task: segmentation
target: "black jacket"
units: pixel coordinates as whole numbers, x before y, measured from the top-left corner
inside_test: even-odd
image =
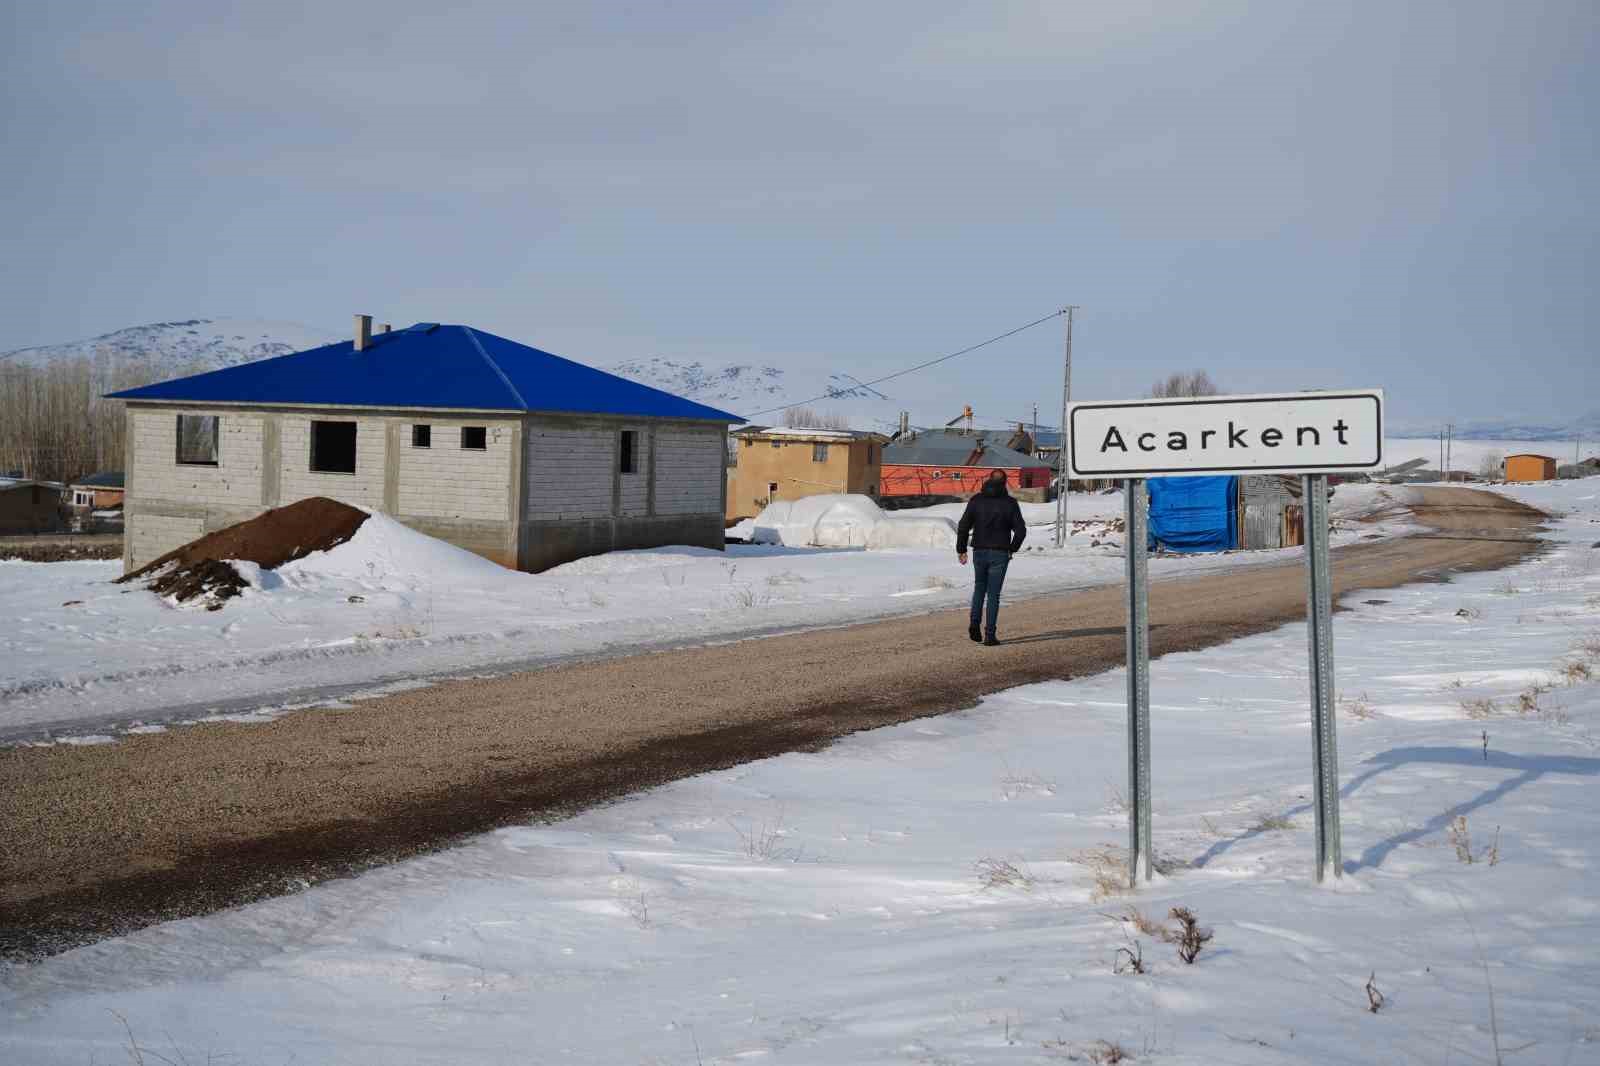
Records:
[[[1014,553],[1020,548],[1026,536],[1026,526],[1019,504],[1007,492],[1004,484],[997,481],[986,482],[980,493],[970,499],[958,525],[957,552],[964,555],[968,550],[969,534],[973,548],[1003,550]]]

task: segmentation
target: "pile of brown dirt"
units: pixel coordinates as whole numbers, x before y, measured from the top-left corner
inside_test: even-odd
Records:
[[[180,603],[205,596],[209,610],[219,609],[225,600],[237,595],[247,584],[226,560],[250,561],[268,571],[318,551],[326,551],[349,540],[368,516],[365,512],[328,498],[314,497],[268,511],[256,517],[200,537],[117,579],[120,583],[149,577],[151,590],[162,595],[173,595]]]

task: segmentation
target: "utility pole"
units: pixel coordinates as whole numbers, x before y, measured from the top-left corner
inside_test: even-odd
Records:
[[[1446,423],[1445,480],[1447,484],[1451,482],[1452,454],[1453,450],[1453,423]]]
[[[1057,469],[1058,495],[1057,522],[1055,544],[1058,548],[1065,546],[1068,535],[1068,517],[1069,469],[1067,451],[1067,410],[1070,398],[1073,317],[1078,305],[1068,305],[1065,309],[1067,317],[1065,348],[1063,397],[1058,446],[1058,462]]]
[[[1032,443],[1032,453],[1037,455],[1038,447],[1038,441],[1037,437],[1038,427],[1038,406],[1036,402],[1032,406],[1032,422],[1030,428],[1030,439]]]

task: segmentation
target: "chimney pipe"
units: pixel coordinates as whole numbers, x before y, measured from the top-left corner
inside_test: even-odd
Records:
[[[370,345],[372,316],[364,314],[356,314],[354,317],[355,321],[354,338],[354,351],[359,352],[364,350]]]
[[[383,334],[389,333],[391,330],[391,323],[380,323],[377,328],[378,333]]]

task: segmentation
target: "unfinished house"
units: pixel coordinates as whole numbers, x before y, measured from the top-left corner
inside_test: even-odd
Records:
[[[127,404],[124,565],[131,570],[201,535],[303,498],[321,496],[372,510],[509,567],[535,572],[581,557],[618,549],[687,545],[722,548],[725,510],[724,446],[728,426],[741,418],[467,326],[421,323],[398,331],[372,331],[370,316],[357,316],[354,340],[111,394]]]
[[[754,516],[772,502],[828,493],[878,495],[881,461],[887,437],[881,433],[817,428],[787,428],[752,426],[734,432],[736,465],[729,473],[730,487],[727,504],[727,518],[731,521]]]

